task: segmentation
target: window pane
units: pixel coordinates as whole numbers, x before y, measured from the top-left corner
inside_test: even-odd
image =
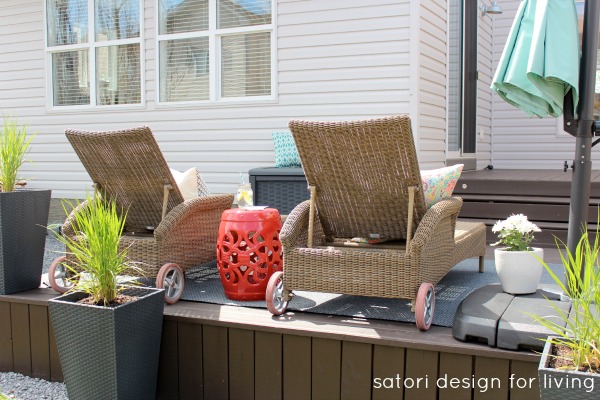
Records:
[[[271,73],[270,32],[260,33],[223,36],[221,40],[222,62],[221,70],[222,76],[221,85],[222,97],[233,97],[262,96],[271,94]]]
[[[97,48],[96,54],[97,105],[103,105],[126,104],[139,104],[141,100],[140,45],[138,44],[127,44],[129,45],[110,46]]]
[[[267,24],[271,24],[271,0],[218,0],[218,28],[226,28]]]
[[[88,50],[80,50],[78,51],[73,51],[56,53],[52,54],[52,72],[54,99],[54,106],[61,106],[90,104],[89,89],[89,77],[88,54]]]
[[[159,0],[159,34],[166,34],[208,30],[209,19],[208,16],[208,0]]]
[[[87,0],[47,0],[47,20],[48,46],[54,46],[84,43],[88,42],[88,13]]]
[[[139,0],[96,0],[95,19],[96,17],[96,32],[95,36],[97,41],[101,41],[122,39],[140,37],[140,7]]]
[[[209,99],[209,46],[207,37],[164,41],[160,42],[160,80],[161,84],[160,93],[161,101],[169,102],[182,101],[205,100]]]

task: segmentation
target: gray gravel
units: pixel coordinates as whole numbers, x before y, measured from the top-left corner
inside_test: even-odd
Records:
[[[68,400],[65,384],[61,383],[57,383],[35,378],[31,378],[17,373],[10,372],[8,373],[0,373],[0,391],[11,399],[26,400],[42,400],[46,399],[53,400]],[[49,234],[46,241],[46,246],[44,262],[44,274],[46,274],[51,263],[54,259],[64,253],[64,245],[57,241],[52,234]],[[47,282],[44,277],[42,282]]]
[[[0,373],[0,391],[11,399],[28,400],[42,400],[46,399],[51,400],[68,400],[65,385],[62,383],[51,382],[36,378],[32,378],[12,372],[7,373]]]

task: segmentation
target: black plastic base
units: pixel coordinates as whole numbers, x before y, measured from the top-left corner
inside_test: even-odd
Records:
[[[469,294],[460,304],[455,315],[453,326],[453,336],[457,339],[463,341],[477,341],[486,343],[490,346],[511,350],[526,349],[542,350],[544,346],[544,340],[553,332],[534,321],[528,313],[544,316],[557,315],[557,311],[551,306],[550,301],[565,313],[569,313],[572,303],[561,301],[550,293],[541,290],[542,287],[556,289],[554,285],[539,285],[537,293],[526,295],[514,295],[503,292],[499,283],[482,287]]]

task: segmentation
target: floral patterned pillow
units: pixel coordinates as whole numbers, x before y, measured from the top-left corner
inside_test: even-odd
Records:
[[[429,208],[442,199],[451,196],[464,166],[462,163],[455,165],[438,169],[432,170],[421,171],[421,176],[425,200],[427,207]]]
[[[272,134],[274,143],[275,155],[275,167],[300,167],[301,165],[300,159],[291,131],[277,131]]]

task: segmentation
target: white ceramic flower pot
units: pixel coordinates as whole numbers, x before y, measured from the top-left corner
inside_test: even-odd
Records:
[[[495,260],[496,270],[498,275],[504,292],[515,294],[527,294],[536,292],[541,276],[543,269],[542,265],[538,258],[543,259],[543,248],[535,248],[531,251],[508,251],[502,248],[499,248],[495,250]]]

